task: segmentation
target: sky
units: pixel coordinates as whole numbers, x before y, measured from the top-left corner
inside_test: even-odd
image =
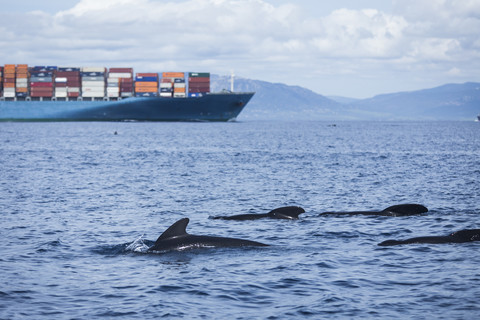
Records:
[[[74,66],[132,67],[138,72],[189,71],[228,75],[233,71],[237,77],[301,86],[327,96],[332,95],[355,98],[365,98],[380,94],[429,88],[449,83],[480,82],[480,0],[212,0],[0,0],[0,65],[12,63],[16,64]]]

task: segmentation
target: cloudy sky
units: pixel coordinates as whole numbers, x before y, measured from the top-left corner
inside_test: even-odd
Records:
[[[460,83],[468,81],[480,81],[480,0],[195,0],[0,0],[0,64],[13,63],[27,63],[31,65],[52,65],[126,67],[134,67],[136,72],[189,71],[207,71],[222,75],[229,74],[233,70],[240,77],[304,86],[320,94],[364,98],[383,93],[429,88],[447,83]]]

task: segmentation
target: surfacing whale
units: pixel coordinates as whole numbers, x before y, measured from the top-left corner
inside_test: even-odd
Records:
[[[254,241],[239,239],[222,237],[191,235],[186,232],[186,228],[189,222],[189,218],[184,218],[177,221],[158,237],[154,245],[147,250],[147,252],[161,252],[175,250],[181,250],[208,247],[233,247],[256,246],[268,246],[268,245]]]
[[[229,216],[222,216],[212,217],[213,219],[234,220],[254,220],[263,218],[280,219],[298,219],[298,217],[301,213],[305,213],[305,210],[303,208],[296,206],[288,206],[286,207],[282,207],[274,209],[267,213],[263,214],[244,214]]]
[[[432,244],[455,243],[462,243],[476,241],[480,241],[480,229],[467,229],[463,230],[457,231],[445,236],[433,236],[417,237],[404,240],[387,240],[382,242],[377,245],[381,246],[389,246],[398,245],[419,243],[420,244]]]
[[[405,216],[418,215],[429,211],[425,206],[417,204],[401,204],[397,205],[391,206],[381,211],[367,211],[333,212],[324,212],[320,215],[367,215],[388,216]]]

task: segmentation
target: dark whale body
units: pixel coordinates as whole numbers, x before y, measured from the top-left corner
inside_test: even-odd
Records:
[[[432,244],[455,243],[462,243],[476,241],[480,241],[480,229],[467,229],[463,230],[457,231],[447,236],[433,236],[417,237],[404,240],[389,240],[382,242],[377,245],[381,246],[390,246],[397,245],[418,243],[423,244]]]
[[[161,252],[175,250],[181,250],[206,247],[232,247],[255,246],[269,246],[265,244],[253,241],[240,239],[221,237],[205,236],[191,235],[186,232],[186,228],[189,222],[189,218],[183,218],[172,225],[161,235],[159,237],[153,246],[148,249],[147,252]]]
[[[212,217],[213,219],[234,220],[254,220],[263,218],[280,219],[297,219],[300,214],[306,212],[303,208],[296,206],[286,206],[288,207],[283,207],[272,210],[268,213],[262,214],[243,214],[231,216],[222,216]]]
[[[336,212],[324,212],[320,215],[367,215],[388,216],[405,216],[418,215],[429,211],[425,206],[417,204],[401,204],[397,205],[391,206],[381,211],[358,211]]]

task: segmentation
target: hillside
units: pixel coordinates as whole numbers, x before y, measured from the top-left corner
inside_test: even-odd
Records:
[[[338,119],[343,117],[342,112],[345,107],[341,104],[325,97],[310,90],[297,86],[289,86],[284,84],[264,82],[264,81],[236,78],[234,91],[252,91],[256,93],[245,109],[240,115],[239,120],[265,120],[269,119],[278,120],[323,120]],[[213,91],[219,91],[230,88],[230,78],[225,76],[221,77],[212,75],[211,85]]]
[[[448,84],[435,88],[415,91],[384,94],[362,100],[339,97],[328,98],[302,87],[241,78],[235,78],[235,91],[255,91],[255,95],[240,116],[238,120],[363,120],[473,120],[480,111],[480,83]],[[230,88],[230,78],[226,76],[218,76],[212,75],[212,91],[219,91]]]

